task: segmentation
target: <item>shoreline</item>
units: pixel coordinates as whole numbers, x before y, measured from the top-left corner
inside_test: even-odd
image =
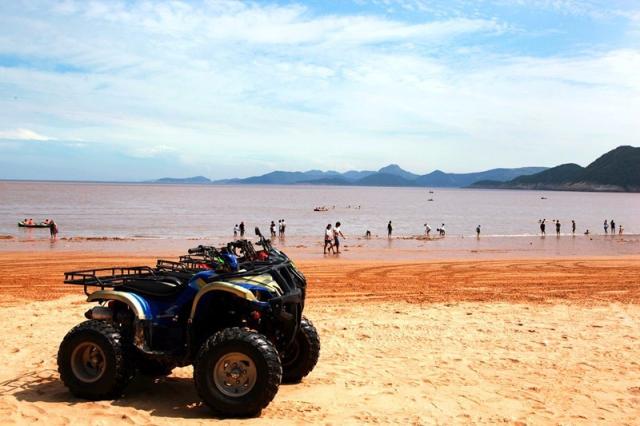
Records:
[[[405,259],[430,260],[458,259],[463,260],[484,260],[494,258],[514,259],[521,258],[592,257],[596,256],[616,257],[640,254],[640,235],[627,234],[611,236],[598,235],[524,236],[493,236],[469,237],[451,236],[427,239],[422,236],[400,236],[389,239],[382,237],[367,239],[363,237],[348,238],[342,241],[340,258],[359,260],[401,260]],[[86,238],[30,239],[0,239],[0,253],[16,252],[55,253],[81,252],[112,253],[159,253],[163,255],[182,254],[189,248],[201,245],[223,246],[233,238],[168,239],[140,238],[136,239],[90,237]],[[316,260],[337,257],[333,254],[323,255],[323,243],[319,238],[303,237],[288,237],[284,239],[274,239],[274,246],[284,251],[295,260]]]

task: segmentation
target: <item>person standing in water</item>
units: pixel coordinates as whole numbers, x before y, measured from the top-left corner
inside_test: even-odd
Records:
[[[613,219],[612,218],[610,222],[611,234],[614,235],[615,235],[616,231],[615,229],[616,225]]]
[[[239,230],[239,228],[238,224],[235,224],[233,230],[234,239],[235,238],[237,238]]]
[[[239,226],[240,236],[242,238],[243,238],[245,233],[245,225],[243,221],[242,220]]]
[[[58,229],[56,224],[53,219],[51,219],[48,224],[49,225],[50,235],[52,239],[55,238],[58,232]]]
[[[388,233],[388,238],[391,238],[393,229],[391,220],[390,222],[389,220],[387,227]]]
[[[480,238],[481,230],[481,225],[479,225],[476,228],[476,232],[478,240]]]
[[[608,230],[609,224],[608,226],[608,222],[605,218],[603,226],[605,234],[608,234]]]
[[[327,224],[325,231],[324,244],[323,254],[327,254],[327,251],[333,251],[333,241],[334,237],[331,224]]]
[[[432,229],[428,223],[426,223],[424,224],[425,228],[425,234],[427,237],[428,238],[430,237],[430,233]]]
[[[561,225],[560,221],[556,219],[555,224],[556,230],[556,234],[559,238],[561,230]]]
[[[341,224],[340,222],[336,222],[333,232],[334,236],[334,241],[335,253],[338,254],[340,253],[340,248],[339,250],[340,244],[340,239],[341,237],[347,239],[344,235],[341,230]]]
[[[576,229],[576,224],[575,220],[572,220],[572,235],[575,235]]]
[[[544,236],[546,235],[546,222],[545,224],[546,219],[542,219],[540,222],[540,227],[541,235]]]
[[[276,236],[276,226],[274,221],[271,221],[270,228],[270,232],[271,238],[275,238]]]
[[[281,233],[282,237],[285,237],[286,227],[286,223],[284,219],[283,218],[281,222],[281,227],[282,231]]]

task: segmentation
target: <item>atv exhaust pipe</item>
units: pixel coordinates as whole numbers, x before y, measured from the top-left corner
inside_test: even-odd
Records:
[[[113,318],[113,311],[109,307],[103,306],[96,306],[84,313],[87,319],[91,319],[101,321],[111,321]]]

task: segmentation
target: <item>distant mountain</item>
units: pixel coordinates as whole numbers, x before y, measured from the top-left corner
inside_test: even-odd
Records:
[[[534,174],[526,176],[521,176],[505,182],[500,182],[493,180],[485,180],[477,182],[470,186],[480,188],[529,189],[556,190],[640,192],[640,147],[621,146],[603,155],[585,168],[575,164],[565,164]]]
[[[202,176],[194,176],[196,177],[182,178],[171,178],[167,177],[151,181],[147,181],[151,183],[174,184],[209,184],[213,182],[209,179]]]
[[[410,180],[398,175],[378,172],[361,179],[353,183],[354,185],[361,186],[375,186],[398,187],[416,186],[413,180]]]
[[[378,170],[378,173],[382,174],[389,175],[397,176],[409,181],[414,180],[419,177],[419,175],[406,171],[396,164],[392,164]]]
[[[536,173],[546,169],[539,167],[531,167],[512,169],[494,169],[483,172],[460,174],[448,173],[438,170],[425,175],[419,175],[405,170],[396,164],[392,164],[375,171],[360,171],[352,170],[345,172],[313,170],[302,172],[274,171],[263,175],[244,178],[236,178],[212,181],[205,177],[201,176],[186,178],[172,178],[168,177],[148,182],[168,184],[214,184],[241,185],[246,184],[271,185],[311,184],[316,185],[336,185],[408,187],[464,187],[481,180],[488,180],[504,182],[519,176]]]
[[[471,185],[476,182],[483,180],[489,180],[502,182],[510,180],[520,176],[528,175],[541,172],[547,169],[543,167],[524,167],[511,169],[502,168],[494,169],[482,172],[458,174],[452,173],[447,173],[437,170],[429,174],[419,177],[415,182],[420,186],[443,187],[466,187]]]
[[[376,173],[375,171],[356,171],[352,170],[346,172],[342,174],[342,177],[348,181],[352,181],[352,182],[363,178]]]

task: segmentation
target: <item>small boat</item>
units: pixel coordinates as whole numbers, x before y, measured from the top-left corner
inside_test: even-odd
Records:
[[[546,198],[548,197],[542,197],[539,199],[544,200],[548,199]]]
[[[41,223],[28,224],[23,221],[19,222],[18,223],[18,227],[33,228],[49,228],[50,226],[49,224]]]
[[[314,211],[317,212],[324,212],[329,211],[329,209],[325,207],[318,207],[314,208]]]
[[[433,191],[429,191],[430,194],[433,194],[435,192]]]
[[[435,200],[432,198],[431,198],[426,201],[432,202]]]

